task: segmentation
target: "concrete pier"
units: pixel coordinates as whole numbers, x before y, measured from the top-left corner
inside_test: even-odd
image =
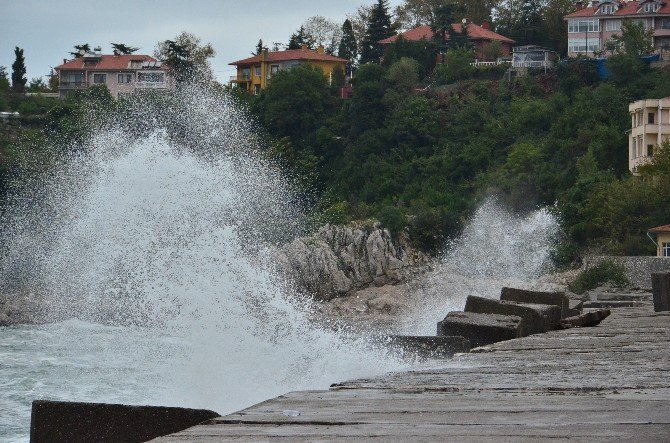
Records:
[[[213,441],[262,441],[275,440],[298,441],[332,440],[433,441],[534,441],[548,439],[587,441],[670,441],[670,312],[654,312],[650,302],[643,306],[617,309],[597,327],[562,330],[496,343],[436,364],[437,368],[398,373],[371,379],[356,380],[333,385],[330,390],[294,392],[156,440],[160,442]]]

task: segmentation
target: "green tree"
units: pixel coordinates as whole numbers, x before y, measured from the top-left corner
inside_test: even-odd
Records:
[[[434,20],[434,12],[440,7],[446,4],[450,5],[458,10],[462,11],[462,15],[456,18],[455,22],[459,22],[463,17],[474,23],[481,24],[486,21],[490,21],[492,16],[492,12],[500,2],[500,0],[404,0],[403,4],[399,5],[395,10],[395,14],[399,24],[402,29],[410,29],[422,25],[430,25]]]
[[[12,72],[11,76],[12,80],[12,90],[16,92],[23,92],[27,83],[26,72],[25,60],[24,55],[24,51],[18,47],[15,47],[14,54],[15,52],[15,60],[12,66]]]
[[[437,66],[434,75],[436,79],[439,83],[446,84],[452,83],[456,81],[463,80],[471,76],[475,69],[471,64],[475,58],[472,50],[465,48],[457,48],[455,49],[450,49],[445,53],[443,63]]]
[[[288,136],[298,148],[308,145],[308,137],[322,126],[324,121],[335,109],[334,100],[328,89],[327,80],[320,69],[307,65],[302,65],[293,69],[281,71],[274,76],[272,82],[260,95],[254,106],[254,111],[272,134],[278,137]]]
[[[433,33],[433,40],[440,52],[444,52],[449,48],[453,48],[464,47],[468,45],[468,35],[467,26],[461,25],[461,30],[457,33],[453,25],[460,20],[456,19],[463,14],[463,8],[458,4],[447,3],[436,8],[433,13],[433,20],[431,24],[431,29]]]
[[[75,45],[74,47],[75,51],[68,53],[74,58],[79,58],[83,56],[83,54],[90,52],[90,46],[87,42],[83,44]]]
[[[30,92],[47,92],[48,88],[41,77],[37,77],[30,80],[27,90]]]
[[[538,44],[542,44],[545,42],[544,29],[544,24],[542,15],[543,9],[543,0],[505,0],[497,10],[497,32],[498,32],[516,41],[517,45]]]
[[[173,40],[166,40],[158,43],[154,51],[154,57],[166,63],[174,73],[177,82],[182,82],[194,78],[207,81],[214,79],[209,60],[217,54],[211,44],[212,43],[202,44],[201,39],[190,33],[184,31]]]
[[[9,89],[10,84],[9,81],[7,73],[7,68],[4,66],[0,66],[0,92],[7,92]]]
[[[292,50],[301,49],[304,45],[311,49],[315,48],[314,47],[314,40],[312,36],[307,33],[304,26],[301,26],[297,31],[297,32],[291,35],[289,41],[287,49]]]
[[[342,26],[342,37],[339,44],[338,51],[338,57],[348,60],[347,67],[347,75],[352,76],[354,66],[358,53],[358,48],[352,25],[350,20],[346,19]]]
[[[386,79],[395,87],[403,90],[410,91],[415,88],[419,80],[420,65],[415,59],[404,57],[397,61],[392,65],[389,68],[386,74]]]
[[[392,25],[387,0],[377,0],[377,2],[372,8],[370,17],[367,23],[365,35],[361,43],[361,64],[372,62],[373,63],[378,63],[383,55],[383,46],[378,42],[395,34]]]
[[[138,51],[140,49],[137,47],[128,46],[122,43],[111,43],[112,49],[118,53],[126,55],[132,54]]]
[[[621,34],[614,34],[606,44],[606,49],[615,54],[623,54],[632,57],[638,58],[641,56],[648,55],[654,51],[653,41],[654,31],[653,27],[647,30],[642,22],[635,22],[628,19],[623,21],[621,28]]]

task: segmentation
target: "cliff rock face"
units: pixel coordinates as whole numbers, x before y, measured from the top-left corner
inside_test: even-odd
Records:
[[[344,226],[326,225],[310,236],[298,238],[281,248],[278,254],[279,267],[298,284],[321,300],[330,300],[368,286],[380,286],[400,283],[417,274],[428,262],[427,258],[421,253],[412,249],[403,237],[394,241],[389,231],[381,228],[378,223],[357,223]]]

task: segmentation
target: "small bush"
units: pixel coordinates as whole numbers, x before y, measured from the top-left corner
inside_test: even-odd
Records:
[[[407,224],[407,220],[405,216],[398,208],[391,206],[384,206],[378,214],[378,218],[384,228],[387,228],[393,235],[397,235],[405,228]]]
[[[611,261],[604,261],[595,266],[580,273],[573,283],[568,287],[571,291],[578,294],[582,294],[587,291],[593,289],[606,283],[611,283],[619,287],[631,284],[626,276],[626,271],[624,267]]]

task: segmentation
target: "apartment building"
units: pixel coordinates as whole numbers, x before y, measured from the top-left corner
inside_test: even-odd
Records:
[[[271,81],[273,75],[282,70],[290,69],[303,63],[320,68],[331,82],[333,73],[337,68],[343,72],[348,61],[325,53],[324,47],[320,46],[316,51],[304,46],[300,49],[279,51],[272,51],[264,50],[261,54],[248,58],[229,63],[237,68],[237,75],[230,79],[230,83],[243,87],[250,93],[257,94],[268,86]]]
[[[620,33],[623,21],[628,19],[644,24],[645,28],[654,30],[654,47],[665,56],[670,55],[670,2],[666,0],[621,1],[615,0],[601,0],[588,2],[577,2],[577,10],[564,18],[568,23],[568,56],[572,57],[581,56],[591,57],[604,50],[606,42],[611,39],[613,35]]]
[[[664,142],[670,139],[670,97],[662,99],[640,100],[629,105],[629,112],[631,116],[631,129],[629,139],[629,169],[635,174],[638,166],[647,162],[653,157],[655,149]]]
[[[106,85],[113,97],[117,99],[125,94],[130,94],[138,90],[169,90],[175,88],[174,80],[161,62],[148,55],[123,55],[119,54],[105,55],[95,52],[84,53],[79,57],[72,60],[64,60],[62,64],[54,68],[59,78],[59,97],[62,99],[72,92],[83,90],[95,85]]]

